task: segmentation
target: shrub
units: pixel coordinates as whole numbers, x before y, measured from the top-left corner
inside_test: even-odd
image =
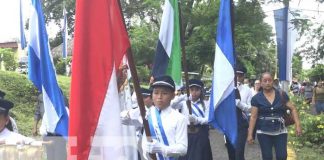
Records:
[[[65,75],[66,73],[66,61],[60,57],[60,58],[54,60],[55,67],[56,69],[56,73],[60,75]]]
[[[4,66],[6,70],[11,71],[15,71],[18,65],[15,59],[14,53],[15,54],[11,49],[0,49],[0,54],[2,57],[2,62],[4,62]]]
[[[301,123],[303,131],[303,135],[299,137],[296,137],[295,133],[295,129],[294,127],[290,127],[288,133],[289,131],[290,142],[289,142],[297,151],[303,148],[313,148],[314,152],[319,152],[323,154],[324,152],[324,114],[316,115],[309,114],[311,113],[311,106],[303,102],[302,98],[298,97],[295,97],[291,99],[295,103],[298,110],[299,116]]]

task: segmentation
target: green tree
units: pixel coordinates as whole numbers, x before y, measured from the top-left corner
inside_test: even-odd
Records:
[[[146,65],[150,67],[152,65],[156,48],[156,44],[158,39],[158,34],[157,27],[146,22],[142,22],[140,25],[136,25],[132,26],[129,30],[130,39],[131,39],[132,50],[134,54],[134,59],[136,59],[136,65]]]
[[[317,28],[313,29],[306,35],[307,39],[307,41],[298,49],[298,53],[302,55],[304,57],[312,62],[312,64],[318,64],[323,63],[324,55],[324,24],[322,24]]]
[[[274,47],[272,40],[270,38],[272,35],[272,31],[271,27],[263,21],[266,16],[262,10],[261,5],[258,0],[253,0],[249,2],[245,0],[239,0],[236,7],[235,16],[235,38],[236,48],[238,60],[244,63],[249,68],[248,72],[248,76],[252,75],[256,75],[261,73],[265,71],[275,72],[276,64],[276,59]]]
[[[43,10],[45,17],[45,21],[48,25],[49,22],[53,22],[62,29],[63,28],[62,24],[63,16],[63,8],[65,7],[67,13],[68,33],[73,36],[74,32],[75,12],[75,0],[43,0],[42,2]],[[54,48],[61,44],[63,41],[62,35],[61,31],[55,34],[57,35],[54,38],[50,39],[50,45],[53,49]]]
[[[300,76],[298,75],[302,74],[302,58],[299,54],[295,54],[293,57],[292,62],[292,76],[295,77]]]
[[[160,18],[162,15],[162,8],[161,8],[163,1],[159,0],[121,0],[121,2],[122,8],[126,23],[127,28],[131,28],[129,27],[136,25],[137,21],[143,22],[143,21],[152,23],[152,25],[156,25],[154,27],[160,28]]]
[[[186,51],[187,55],[188,63],[188,70],[201,73],[205,67],[204,65],[210,66],[214,63],[215,44],[215,40],[216,24],[218,17],[219,1],[211,0],[207,2],[201,0],[200,3],[195,4],[191,10],[187,5],[185,10],[183,8],[184,26],[187,24],[185,28]],[[193,11],[191,13],[185,12],[189,10]]]
[[[310,77],[308,78],[312,81],[315,81],[324,80],[324,64],[319,64],[312,67],[315,67],[311,69],[308,76]]]
[[[235,10],[235,34],[236,50],[238,54],[238,59],[250,67],[249,71],[252,75],[259,72],[263,69],[274,70],[275,66],[274,59],[274,52],[272,43],[270,39],[271,35],[271,27],[263,22],[265,16],[261,9],[260,4],[257,0],[248,1],[244,0],[240,0],[236,3]],[[205,66],[212,68],[215,50],[215,35],[218,18],[219,0],[210,0],[206,1],[196,0],[182,0],[180,6],[182,11],[184,35],[186,46],[185,44],[188,60],[188,67],[190,71],[203,73]],[[135,58],[136,64],[141,66],[145,65],[150,67],[153,62],[158,36],[162,14],[162,8],[165,1],[151,0],[121,0],[121,4],[129,33]],[[45,13],[47,21],[55,21],[59,26],[62,16],[62,11],[64,2],[68,12],[69,26],[69,34],[73,32],[74,15],[75,11],[74,6],[76,1],[72,0],[58,0],[54,1],[44,0]],[[56,37],[51,42],[51,46],[53,47],[61,43],[61,35],[59,32]],[[260,64],[259,57],[266,58]]]

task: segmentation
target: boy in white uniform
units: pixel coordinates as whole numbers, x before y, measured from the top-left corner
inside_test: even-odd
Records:
[[[147,117],[149,124],[150,131],[153,138],[153,142],[147,142],[146,138],[142,139],[143,152],[146,153],[145,159],[148,159],[148,154],[151,153],[156,155],[159,160],[165,160],[179,157],[186,154],[187,150],[188,143],[187,130],[187,119],[180,113],[174,109],[170,107],[170,101],[174,98],[175,94],[175,86],[174,82],[170,76],[162,76],[154,79],[152,86],[153,90],[152,95],[154,106],[150,107],[147,111]],[[123,123],[129,121],[137,121],[142,124],[142,121],[139,112],[136,112],[139,114],[134,114],[130,113],[125,117],[122,118]],[[145,138],[145,131],[144,136]]]

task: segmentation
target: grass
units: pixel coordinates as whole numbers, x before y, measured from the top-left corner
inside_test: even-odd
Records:
[[[317,149],[306,147],[302,147],[304,148],[296,149],[295,151],[297,158],[297,160],[324,160],[324,157],[321,153],[320,155],[320,151],[316,150]]]

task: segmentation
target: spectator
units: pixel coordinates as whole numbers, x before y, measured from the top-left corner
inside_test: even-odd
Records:
[[[317,87],[315,87],[313,92],[312,103],[315,107],[317,115],[318,114],[322,114],[320,113],[324,112],[324,81],[320,81],[317,85]]]
[[[295,96],[299,94],[299,87],[300,89],[298,82],[297,81],[293,81],[290,87],[290,89],[293,93]]]
[[[9,120],[7,124],[6,123],[6,128],[10,131],[17,133],[19,133],[18,127],[14,119],[9,115]],[[0,99],[4,99],[4,98],[6,94],[6,93],[0,90]]]
[[[273,85],[275,89],[280,90],[281,89],[280,84],[278,79],[274,79],[273,84]]]
[[[255,80],[254,85],[252,89],[252,96],[256,95],[260,90],[261,88],[260,84],[260,80]]]
[[[43,97],[42,93],[39,93],[38,97],[37,98],[37,102],[34,115],[34,124],[32,133],[33,131],[33,136],[37,136],[38,134],[38,126],[39,122],[42,118],[44,114],[44,108]]]
[[[257,130],[257,136],[260,146],[263,160],[273,160],[273,148],[275,149],[276,159],[279,160],[287,160],[287,129],[284,122],[283,116],[286,111],[286,106],[291,110],[295,123],[295,127],[296,135],[299,136],[301,135],[302,131],[300,123],[298,116],[297,110],[290,100],[288,96],[285,92],[277,90],[273,86],[273,80],[272,75],[268,72],[262,73],[261,82],[262,90],[252,98],[251,103],[252,104],[251,115],[248,132],[248,136],[247,140],[249,144],[253,144],[253,133],[256,126]]]
[[[313,92],[313,87],[312,87],[310,82],[306,82],[306,85],[304,87],[304,97],[307,104],[310,104],[312,100]]]
[[[6,128],[6,124],[9,120],[9,110],[15,105],[11,102],[3,99],[0,99],[0,141],[4,141],[7,144],[15,144],[19,143],[26,144],[31,144],[34,140],[30,138],[26,137],[22,135],[11,131]]]

